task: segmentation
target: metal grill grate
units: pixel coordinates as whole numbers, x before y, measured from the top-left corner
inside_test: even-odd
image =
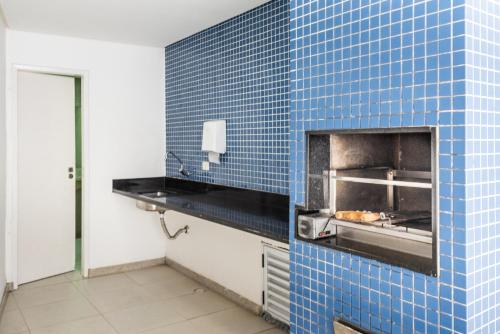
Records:
[[[264,245],[264,311],[271,315],[273,317],[287,324],[290,324],[290,305],[289,298],[290,294],[289,255],[288,251],[276,248],[268,245]]]

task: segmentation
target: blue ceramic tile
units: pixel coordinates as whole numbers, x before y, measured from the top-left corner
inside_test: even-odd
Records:
[[[206,182],[264,191],[288,194],[289,178],[289,86],[290,61],[289,56],[289,2],[282,0],[276,0],[168,46],[165,49],[166,99],[166,148],[179,156],[188,168],[195,171],[190,179]],[[210,171],[201,171],[201,162],[207,160],[207,153],[201,151],[202,129],[204,120],[225,119],[227,124],[227,153],[221,156],[221,165],[211,164]],[[171,159],[166,164],[166,175],[179,178],[178,163]]]
[[[479,0],[383,0],[314,1],[291,0],[291,68],[297,71],[297,76],[291,76],[291,157],[296,161],[290,165],[290,192],[292,204],[302,204],[304,196],[304,175],[301,171],[305,154],[303,147],[304,129],[368,128],[431,125],[440,126],[439,160],[440,198],[440,250],[441,270],[439,278],[429,277],[399,268],[382,264],[366,259],[326,262],[326,271],[343,273],[350,270],[351,275],[342,275],[342,284],[326,285],[325,300],[337,298],[342,310],[336,311],[337,303],[332,302],[329,308],[317,308],[317,314],[307,313],[306,293],[297,287],[291,292],[297,296],[292,313],[292,333],[327,333],[335,314],[371,332],[404,333],[491,333],[500,331],[500,322],[497,318],[499,300],[493,292],[499,281],[500,265],[497,260],[500,243],[500,174],[496,172],[500,159],[498,152],[500,96],[500,48],[496,42],[500,29],[500,5],[497,1]],[[307,115],[321,115],[325,106],[316,100],[331,99],[328,122],[318,122]],[[325,20],[326,40],[319,39],[315,31],[321,22]],[[337,259],[337,254],[353,259],[351,255],[327,249],[325,258]],[[357,307],[348,302],[356,293]],[[294,248],[297,254],[305,255],[303,248]],[[291,244],[302,245],[292,235]]]

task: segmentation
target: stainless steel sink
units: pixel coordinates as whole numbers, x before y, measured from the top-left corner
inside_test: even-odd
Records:
[[[161,206],[161,205],[148,202],[141,200],[137,200],[136,203],[136,207],[142,210],[149,211],[154,211],[158,212],[167,211],[165,207]],[[166,198],[169,194],[173,194],[174,193],[166,192],[151,192],[149,193],[141,193],[140,195],[148,198],[155,199],[161,199]]]
[[[165,197],[170,194],[175,194],[172,192],[164,192],[160,191],[158,192],[154,192],[140,193],[140,195],[150,198],[160,198]]]
[[[159,205],[147,202],[141,200],[137,200],[136,203],[136,207],[142,210],[149,211],[167,211],[166,208]]]
[[[179,235],[184,233],[188,234],[189,227],[187,225],[179,229],[173,234],[170,233],[166,225],[165,219],[164,215],[165,211],[168,211],[165,207],[161,205],[161,199],[165,199],[170,195],[174,195],[178,194],[174,191],[167,190],[164,192],[161,191],[157,192],[150,192],[140,193],[139,195],[143,197],[155,200],[158,200],[158,203],[152,203],[145,200],[140,199],[136,200],[136,207],[142,210],[153,212],[158,212],[160,217],[160,222],[163,230],[168,239],[171,240],[176,239]]]

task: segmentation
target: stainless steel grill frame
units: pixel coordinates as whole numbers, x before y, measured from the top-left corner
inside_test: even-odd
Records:
[[[330,151],[331,149],[333,135],[353,135],[362,134],[366,135],[375,134],[415,134],[426,133],[430,135],[430,156],[431,171],[417,170],[412,171],[394,168],[385,180],[381,179],[339,176],[338,171],[334,169],[324,170],[323,175],[318,176],[323,179],[323,186],[322,193],[330,195],[327,204],[331,210],[335,211],[335,206],[337,194],[337,183],[332,181],[338,181],[385,185],[387,186],[387,198],[394,198],[394,187],[414,187],[430,190],[432,205],[431,211],[432,217],[432,237],[426,239],[426,244],[431,244],[432,252],[432,260],[433,266],[432,275],[439,276],[439,180],[438,176],[439,166],[439,149],[437,144],[439,141],[439,135],[437,127],[409,127],[407,128],[371,129],[341,130],[329,131],[312,131],[306,132],[307,143],[306,148],[306,156],[309,160],[309,140],[310,136],[326,135],[330,136]],[[307,189],[306,196],[306,203],[309,203],[309,197],[310,181],[319,177],[316,175],[309,175],[309,161],[306,162],[306,182],[305,189]],[[409,181],[393,180],[396,178],[402,178],[413,179]],[[318,209],[305,206],[308,210]],[[390,168],[377,166],[376,168],[388,169]],[[420,179],[425,179],[430,181],[420,182]]]

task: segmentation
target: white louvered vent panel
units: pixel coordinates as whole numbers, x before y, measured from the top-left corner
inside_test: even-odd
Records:
[[[264,311],[265,311],[275,318],[287,324],[290,324],[290,313],[289,309],[290,305],[289,301],[290,291],[289,257],[289,252],[285,250],[273,247],[268,245],[264,245],[264,254],[263,258],[264,272]]]

